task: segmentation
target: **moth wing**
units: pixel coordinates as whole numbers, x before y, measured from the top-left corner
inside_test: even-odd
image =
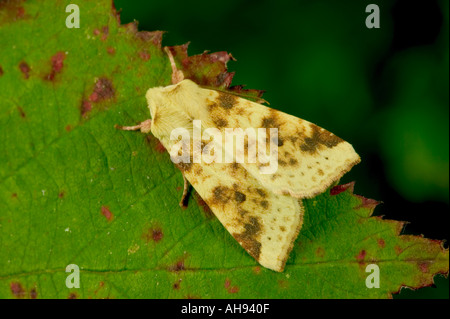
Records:
[[[251,101],[226,93],[205,89],[201,89],[206,100],[207,110],[202,109],[198,115],[205,127],[216,127],[223,132],[228,128],[257,128],[278,128],[278,139],[274,142],[267,129],[266,147],[267,154],[270,154],[270,143],[276,143],[279,148],[273,147],[278,151],[276,163],[262,163],[257,156],[256,163],[251,163],[248,156],[249,147],[247,137],[244,146],[244,161],[241,165],[264,186],[269,190],[278,194],[287,194],[299,198],[309,198],[323,192],[359,162],[360,158],[351,145],[327,130],[307,121]],[[262,169],[270,173],[261,175]]]
[[[279,272],[283,271],[286,261],[301,228],[304,210],[300,200],[287,195],[275,194],[263,186],[244,169],[242,165],[221,163],[202,164],[193,163],[178,165],[184,175],[227,230],[253,258],[265,267]]]
[[[313,196],[323,191],[359,161],[359,157],[349,144],[329,132],[301,119],[230,94],[201,88],[188,79],[177,84],[162,88],[149,89],[146,95],[152,117],[151,131],[170,152],[178,141],[170,139],[173,129],[184,128],[193,136],[193,120],[201,120],[201,129],[216,128],[223,133],[226,128],[277,128],[279,132],[277,170],[272,174],[261,174],[260,169],[266,165],[260,162],[251,163],[246,157],[242,163],[213,162],[208,164],[204,161],[197,163],[193,161],[195,153],[191,144],[189,163],[179,163],[178,167],[224,226],[252,257],[265,267],[278,271],[282,271],[302,224],[304,210],[300,198]],[[272,139],[266,146],[270,149]],[[232,154],[234,160],[237,152]]]

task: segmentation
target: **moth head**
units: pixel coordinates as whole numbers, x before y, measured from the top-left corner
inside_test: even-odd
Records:
[[[147,101],[150,112],[152,119],[157,115],[157,110],[160,108],[170,107],[172,103],[183,103],[183,96],[194,88],[199,87],[192,80],[186,79],[176,84],[163,87],[157,87],[151,88],[147,91],[146,96]]]
[[[191,117],[188,113],[193,105],[198,105],[198,103],[194,102],[198,86],[190,80],[184,80],[176,84],[163,87],[158,87],[147,89],[146,97],[152,120],[151,126],[151,130],[154,136],[159,138],[165,135],[169,135],[172,130],[180,127],[189,128],[192,126]]]

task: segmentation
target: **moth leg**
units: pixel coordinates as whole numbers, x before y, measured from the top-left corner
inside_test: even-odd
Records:
[[[123,130],[133,130],[131,131],[137,130],[141,130],[142,133],[149,133],[151,130],[151,124],[152,120],[151,119],[147,119],[149,120],[146,120],[137,125],[133,126],[123,126],[115,125],[115,128]]]
[[[189,183],[185,176],[183,175],[184,184],[184,188],[182,197],[179,204],[181,208],[187,208],[188,200],[188,192],[190,184]]]
[[[172,84],[176,84],[184,80],[184,75],[182,71],[177,69],[174,59],[174,58],[169,48],[168,47],[164,47],[164,49],[169,58],[171,64],[172,72]]]

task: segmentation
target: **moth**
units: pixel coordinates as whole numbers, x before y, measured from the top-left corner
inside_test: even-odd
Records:
[[[263,266],[278,272],[283,271],[290,252],[302,226],[304,211],[302,199],[313,197],[323,192],[359,162],[360,158],[351,145],[335,135],[309,122],[230,93],[200,87],[191,80],[186,79],[174,70],[175,84],[164,87],[150,88],[146,94],[151,118],[136,126],[118,127],[125,130],[139,130],[144,133],[152,133],[171,154],[171,158],[182,172],[184,179],[184,191],[180,206],[184,202],[190,184],[207,204],[218,219],[228,231],[253,258]],[[224,143],[226,132],[238,128],[247,133],[254,129],[255,134],[244,134],[241,140],[244,149],[226,149],[231,143]],[[276,139],[268,133],[268,129],[277,129]],[[231,139],[235,142],[242,137],[236,135]],[[266,155],[264,160],[258,157],[262,152]],[[183,134],[190,135],[190,139],[184,139]],[[250,156],[252,150],[256,156]],[[262,171],[270,166],[270,170]]]

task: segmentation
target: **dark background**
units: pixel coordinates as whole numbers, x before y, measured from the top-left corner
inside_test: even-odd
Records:
[[[383,215],[387,218],[411,222],[403,230],[409,234],[422,234],[428,238],[448,240],[449,212],[449,45],[448,41],[449,1],[437,1],[248,1],[229,0],[225,2],[209,1],[134,1],[114,0],[116,8],[121,11],[122,24],[138,20],[140,30],[165,30],[163,45],[179,45],[190,41],[189,55],[201,54],[204,50],[230,52],[238,61],[228,63],[229,71],[236,71],[232,85],[245,84],[250,88],[267,90],[264,96],[271,106],[324,127],[352,144],[361,157],[363,162],[343,177],[342,182],[356,181],[355,193],[384,202],[375,209],[375,215]],[[405,290],[394,298],[449,298],[449,280],[439,276],[435,278],[436,286],[417,291]],[[367,29],[365,23],[366,5],[376,3],[380,7],[381,29]]]

